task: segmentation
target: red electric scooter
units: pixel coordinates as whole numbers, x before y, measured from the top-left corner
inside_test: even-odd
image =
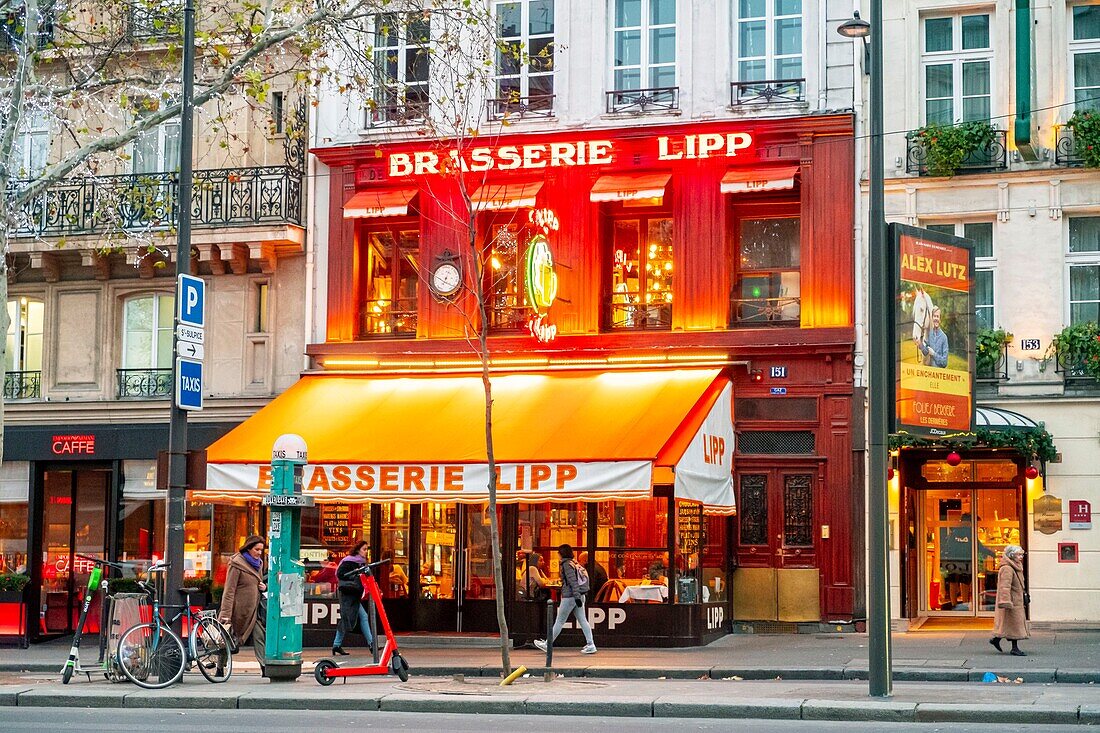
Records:
[[[343,666],[333,658],[320,659],[316,664],[314,670],[315,678],[320,685],[329,686],[338,678],[374,675],[382,675],[392,672],[404,683],[409,677],[409,665],[397,650],[396,640],[389,623],[374,572],[375,568],[392,561],[388,558],[377,562],[366,564],[358,571],[364,588],[362,599],[368,601],[368,615],[371,621],[372,631],[372,661],[368,664],[363,664],[351,659]],[[379,651],[374,619],[376,615],[380,620],[385,636],[385,646]]]

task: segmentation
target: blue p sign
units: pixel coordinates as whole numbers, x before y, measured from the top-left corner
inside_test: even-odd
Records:
[[[178,278],[177,299],[178,323],[198,328],[204,328],[205,322],[204,316],[205,282],[200,278],[184,274],[180,274]]]

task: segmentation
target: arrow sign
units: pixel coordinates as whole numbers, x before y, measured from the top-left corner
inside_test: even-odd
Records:
[[[179,356],[198,361],[204,360],[204,345],[190,342],[181,341],[177,343],[177,352]]]

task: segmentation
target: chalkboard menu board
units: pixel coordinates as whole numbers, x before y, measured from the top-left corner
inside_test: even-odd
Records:
[[[336,545],[341,546],[349,544],[351,540],[349,521],[349,506],[340,504],[321,505],[321,540],[323,544],[330,546]]]
[[[678,545],[681,554],[689,555],[701,552],[703,543],[703,513],[701,505],[693,502],[678,501],[677,506],[677,523]]]

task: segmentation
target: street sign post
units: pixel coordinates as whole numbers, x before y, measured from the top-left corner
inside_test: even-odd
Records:
[[[189,360],[184,358],[176,358],[176,385],[175,394],[177,407],[183,410],[198,411],[203,409],[202,390],[203,373],[202,362]]]

